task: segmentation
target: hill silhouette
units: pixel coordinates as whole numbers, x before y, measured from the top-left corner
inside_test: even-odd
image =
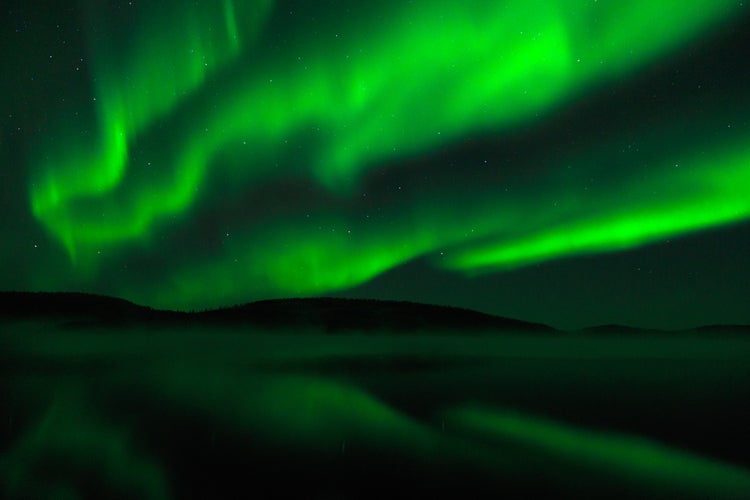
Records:
[[[545,325],[490,315],[466,309],[409,302],[335,298],[310,298],[265,300],[219,309],[190,313],[154,309],[138,305],[123,299],[83,293],[33,292],[0,292],[0,320],[49,320],[71,326],[133,326],[141,324],[167,324],[173,326],[241,326],[273,329],[304,328],[322,330],[331,333],[351,331],[391,331],[395,332],[444,331],[551,333],[557,330]]]
[[[139,321],[158,318],[163,312],[140,306],[119,298],[91,294],[72,292],[0,292],[0,319],[10,320],[39,319],[76,322],[97,321],[105,322],[112,321]]]
[[[616,335],[652,334],[666,334],[671,332],[666,330],[648,329],[616,324],[607,324],[584,328],[576,331],[579,333],[585,334]]]
[[[691,329],[689,332],[700,334],[713,333],[718,333],[726,335],[750,335],[750,325],[723,325],[707,325]]]
[[[542,333],[556,331],[545,325],[490,315],[467,309],[408,302],[360,299],[326,298],[264,300],[229,308],[203,312],[195,314],[196,320],[214,323],[239,323],[248,321],[258,326],[269,328],[281,325],[298,327],[311,326],[323,327],[330,332],[352,330],[365,331],[380,330],[437,331],[454,330],[509,331]]]

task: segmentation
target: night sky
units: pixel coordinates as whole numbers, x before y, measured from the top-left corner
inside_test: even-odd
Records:
[[[663,328],[750,321],[750,7],[741,0],[274,1],[270,0],[32,2],[4,1],[0,43],[0,290],[100,292],[158,308],[196,310],[270,298],[326,295],[406,300],[460,306],[565,328],[611,323]]]

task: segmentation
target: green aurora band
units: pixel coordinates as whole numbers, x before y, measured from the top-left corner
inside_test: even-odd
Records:
[[[468,273],[502,270],[568,256],[625,249],[750,217],[750,156],[746,128],[726,126],[750,110],[742,99],[712,117],[691,109],[635,138],[648,162],[609,171],[614,154],[633,142],[632,133],[612,138],[607,146],[547,159],[544,172],[530,184],[505,186],[477,181],[470,194],[440,190],[412,190],[392,200],[373,218],[361,192],[367,175],[387,163],[400,165],[478,134],[502,137],[525,123],[541,122],[583,93],[612,84],[744,14],[744,7],[733,0],[592,1],[583,0],[380,2],[376,8],[347,3],[347,17],[321,12],[316,26],[292,25],[288,41],[277,44],[264,29],[286,10],[269,1],[227,1],[185,6],[177,3],[139,11],[118,28],[93,1],[88,7],[90,24],[105,27],[89,34],[93,63],[90,123],[81,126],[94,134],[83,134],[60,117],[59,133],[40,144],[33,165],[29,197],[33,215],[67,251],[80,279],[93,279],[99,270],[131,250],[146,252],[201,213],[211,213],[286,179],[314,180],[321,202],[290,201],[290,208],[264,220],[232,221],[220,248],[204,259],[177,262],[158,290],[122,283],[122,295],[158,306],[183,308],[206,304],[202,290],[213,289],[215,306],[239,298],[325,293],[357,285],[412,259],[425,256],[439,266]],[[596,193],[580,191],[580,178],[607,177]]]

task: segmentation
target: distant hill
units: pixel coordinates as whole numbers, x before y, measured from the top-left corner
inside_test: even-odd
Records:
[[[614,324],[609,324],[607,325],[602,325],[584,328],[576,331],[576,333],[589,334],[610,334],[623,335],[646,334],[662,334],[671,333],[665,330],[647,329]]]
[[[703,326],[689,330],[689,332],[705,334],[708,333],[732,335],[750,335],[750,325],[706,325],[708,326]]]
[[[133,326],[143,324],[168,324],[172,326],[243,326],[270,329],[305,328],[323,330],[330,333],[353,331],[434,332],[447,331],[551,333],[557,331],[545,325],[494,316],[466,309],[407,302],[333,298],[318,298],[265,300],[227,308],[191,313],[157,310],[137,305],[123,299],[82,293],[54,293],[0,292],[0,320],[47,320],[70,326]]]
[[[681,334],[718,335],[750,335],[750,325],[709,325],[683,330],[669,330],[649,329],[626,326],[613,324],[614,325],[603,325],[585,328],[572,332],[577,334],[608,335],[642,335],[646,334],[667,335]]]
[[[309,298],[305,299],[281,299],[260,301],[225,309],[214,310],[196,314],[196,320],[214,323],[237,323],[246,321],[259,326],[270,328],[281,325],[298,327],[311,326],[323,327],[330,332],[350,330],[366,331],[379,330],[433,331],[466,330],[532,332],[536,333],[555,332],[553,328],[540,324],[494,316],[466,309],[409,302],[356,299],[328,298]]]
[[[141,320],[157,316],[161,313],[149,308],[136,305],[128,301],[113,297],[82,293],[52,292],[0,292],[0,319],[44,319],[62,321],[92,321]]]

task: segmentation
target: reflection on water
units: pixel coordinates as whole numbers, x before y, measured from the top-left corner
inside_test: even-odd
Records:
[[[257,333],[149,331],[69,331],[29,324],[10,329],[2,336],[4,373],[1,396],[7,417],[2,434],[2,482],[9,497],[68,497],[165,498],[222,495],[241,487],[250,492],[275,491],[281,495],[379,496],[396,488],[418,494],[449,491],[491,495],[521,491],[575,496],[599,491],[728,496],[750,490],[748,455],[735,434],[749,416],[741,395],[750,382],[750,341],[741,338],[677,337],[518,337],[305,335]]]

